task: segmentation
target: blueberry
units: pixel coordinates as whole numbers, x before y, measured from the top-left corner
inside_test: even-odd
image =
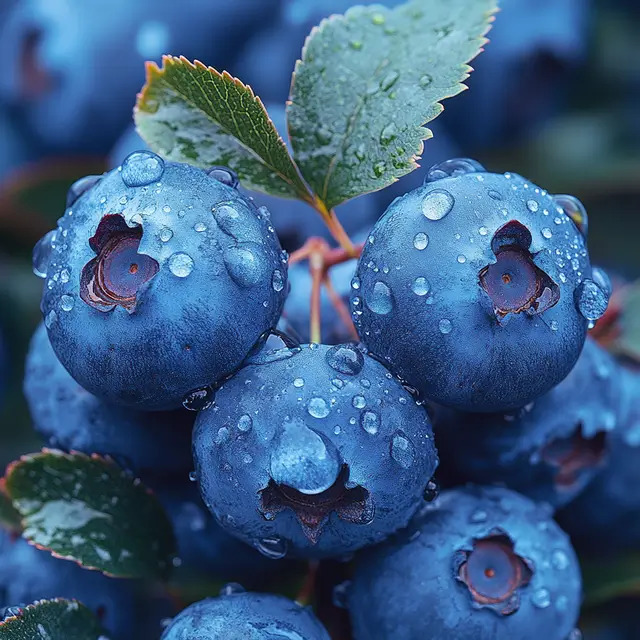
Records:
[[[158,490],[158,495],[172,523],[178,546],[179,565],[173,573],[173,581],[177,583],[190,584],[207,579],[221,581],[238,580],[253,586],[264,585],[273,575],[273,563],[255,549],[236,539],[219,526],[202,502],[196,484],[171,482],[170,486]]]
[[[566,378],[550,391],[518,412],[509,414],[471,414],[440,408],[434,421],[436,436],[444,473],[456,483],[471,482],[482,484],[501,483],[537,501],[545,501],[556,507],[566,504],[577,496],[606,463],[608,454],[607,438],[617,422],[620,404],[621,370],[612,357],[589,338],[576,365]]]
[[[306,345],[299,348],[261,351],[217,391],[214,407],[199,413],[194,431],[194,459],[203,499],[225,528],[269,556],[282,558],[289,550],[292,556],[317,557],[341,555],[380,541],[407,523],[422,501],[422,494],[438,464],[428,414],[383,366],[351,344],[334,346]]]
[[[267,25],[280,0],[218,0],[213,10],[205,0],[185,0],[179,4],[149,0],[97,0],[89,6],[82,2],[51,2],[47,0],[23,0],[10,9],[0,31],[0,56],[4,62],[3,73],[0,79],[0,101],[14,105],[20,112],[24,126],[51,149],[106,152],[130,121],[136,93],[144,83],[144,60],[158,61],[163,54],[183,55],[190,59],[200,59],[220,69],[232,67],[239,48],[237,43],[245,41],[255,28]]]
[[[144,410],[162,410],[178,407],[187,393],[221,379],[236,369],[263,333],[277,325],[287,291],[287,261],[265,215],[235,189],[188,165],[164,162],[160,157],[146,151],[131,154],[119,169],[111,171],[78,198],[59,221],[54,237],[36,251],[49,257],[41,260],[40,274],[47,276],[41,306],[52,345],[63,365],[82,386],[107,402],[125,404]]]
[[[40,325],[33,337],[27,358],[24,389],[35,429],[46,441],[49,446],[69,451],[73,450],[89,453],[109,454],[117,460],[145,477],[150,476],[181,473],[186,477],[192,465],[190,440],[194,414],[185,410],[149,413],[136,411],[106,403],[85,390],[75,381],[58,360],[50,344],[44,325]]]
[[[18,604],[25,605],[41,599],[60,598],[77,599],[101,617],[103,623],[114,635],[114,639],[127,640],[134,637],[135,609],[133,599],[133,590],[129,582],[106,577],[99,572],[83,569],[73,562],[55,558],[46,551],[40,550],[20,538],[14,541],[8,534],[0,529],[0,608]]]
[[[506,489],[470,487],[443,492],[435,502],[429,505],[410,527],[383,544],[359,555],[352,583],[347,596],[356,640],[413,640],[417,638],[455,638],[459,640],[529,640],[533,638],[565,640],[575,627],[580,608],[581,580],[578,562],[567,536],[550,517],[546,508]]]
[[[623,369],[621,379],[621,396],[618,419],[614,430],[608,436],[609,454],[605,468],[597,475],[578,498],[558,514],[559,521],[571,536],[576,545],[600,556],[623,549],[637,549],[640,544],[640,496],[636,488],[640,482],[640,377],[637,372]]]
[[[587,330],[601,314],[609,296],[593,281],[585,241],[573,221],[548,193],[515,174],[494,174],[477,171],[456,174],[450,161],[441,171],[453,174],[428,183],[393,202],[371,232],[356,269],[361,289],[352,293],[352,312],[361,340],[399,376],[413,385],[429,400],[468,411],[483,412],[510,410],[524,406],[559,383],[570,372],[582,349]],[[468,168],[468,160],[458,161]]]
[[[248,593],[236,585],[230,585],[216,598],[208,598],[191,605],[175,617],[162,636],[162,640],[204,640],[210,638],[236,638],[246,640],[290,639],[295,640],[330,640],[328,634],[311,610],[280,596],[268,594]]]

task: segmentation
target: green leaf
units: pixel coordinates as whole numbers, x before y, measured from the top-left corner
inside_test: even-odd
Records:
[[[0,527],[14,534],[20,534],[22,531],[21,517],[19,512],[15,508],[11,500],[6,493],[4,487],[4,480],[0,479]]]
[[[613,600],[622,596],[640,595],[640,553],[635,552],[621,555],[606,561],[590,559],[589,560],[581,559],[581,569],[583,577],[583,584],[585,605],[590,606],[599,604]]]
[[[423,152],[423,141],[433,134],[423,126],[443,111],[440,101],[460,93],[471,68],[466,64],[480,52],[496,8],[496,0],[415,0],[391,10],[380,6],[354,7],[343,16],[333,16],[323,21],[309,36],[295,71],[291,99],[287,112],[294,157],[306,181],[329,210],[355,196],[381,189],[417,168],[417,160]]]
[[[312,197],[301,178],[285,144],[269,117],[262,103],[250,88],[226,72],[221,73],[198,62],[192,63],[184,58],[164,56],[162,69],[154,63],[147,63],[147,81],[138,97],[135,113],[135,119],[139,133],[154,151],[173,161],[186,162],[204,168],[214,165],[228,166],[236,172],[246,188],[277,196],[311,201]]]
[[[7,492],[23,518],[23,536],[37,546],[50,550],[55,555],[65,559],[74,560],[86,568],[95,569],[116,577],[155,578],[167,578],[176,549],[176,544],[171,524],[156,497],[137,480],[117,466],[110,458],[45,449],[38,453],[30,454],[9,465],[5,479]]]
[[[29,605],[21,609],[19,614],[8,618],[0,623],[0,639],[23,640],[45,639],[50,640],[108,640],[106,633],[96,616],[86,606],[75,600],[57,599],[51,600],[42,600]]]

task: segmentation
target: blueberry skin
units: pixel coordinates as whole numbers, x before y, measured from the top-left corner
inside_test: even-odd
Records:
[[[192,60],[199,59],[218,68],[232,68],[239,49],[238,42],[243,42],[258,28],[268,24],[278,7],[280,0],[218,0],[213,8],[206,0],[185,0],[179,4],[149,0],[96,0],[89,5],[79,0],[23,0],[8,12],[4,25],[0,25],[0,54],[5,64],[0,83],[0,99],[17,107],[22,117],[22,126],[51,149],[105,153],[130,121],[136,94],[145,81],[144,61],[149,60],[159,62],[163,54],[183,55]]]
[[[566,378],[550,391],[525,408],[514,414],[473,414],[439,408],[434,419],[436,438],[442,462],[440,471],[454,483],[502,484],[536,501],[545,501],[557,509],[576,498],[606,463],[608,451],[607,441],[619,418],[621,370],[612,357],[593,340],[588,338],[576,365]]]
[[[198,577],[218,580],[222,582],[231,581],[241,581],[246,585],[254,585],[263,584],[273,576],[274,565],[272,561],[253,548],[241,542],[220,527],[202,502],[197,488],[194,483],[184,482],[178,483],[174,482],[168,487],[158,490],[157,494],[163,505],[172,523],[178,546],[178,556],[181,562],[174,572],[172,579],[180,584],[182,576],[189,582]]]
[[[352,313],[361,339],[393,372],[417,388],[425,398],[444,405],[475,412],[504,411],[522,407],[560,382],[575,365],[586,337],[587,321],[578,310],[576,300],[579,284],[592,275],[584,239],[568,216],[554,204],[553,197],[516,174],[495,174],[479,172],[434,180],[394,201],[375,226],[362,253],[356,273],[361,287],[351,295]],[[497,262],[491,240],[499,240],[510,228],[533,259],[533,264],[550,278],[559,297],[555,304],[540,313],[511,313],[499,323],[493,301],[480,284],[480,271]],[[527,231],[531,237],[531,247],[526,247]]]
[[[215,638],[241,638],[245,640],[266,640],[284,638],[295,640],[330,640],[328,634],[310,608],[305,608],[281,596],[266,594],[236,592],[214,598],[207,598],[188,607],[175,617],[163,634],[161,640],[209,640]]]
[[[166,163],[148,151],[130,155],[120,170],[111,171],[75,201],[60,220],[51,251],[41,307],[52,345],[63,365],[82,386],[107,402],[129,405],[140,410],[164,410],[179,407],[186,393],[217,381],[237,368],[261,335],[275,326],[281,313],[287,289],[287,262],[265,216],[235,190],[187,164]],[[136,279],[140,273],[146,281],[133,280],[135,307],[131,309],[118,304],[110,310],[99,309],[84,301],[93,295],[91,286],[81,279],[97,255],[89,242],[97,231],[115,223],[126,229],[125,239],[135,240],[126,234],[142,234],[136,253],[116,255],[103,283],[104,287],[131,293],[129,275]],[[107,245],[121,236],[106,230]],[[138,187],[127,187],[122,178],[144,184]],[[137,259],[129,268],[120,258]]]
[[[49,341],[45,327],[41,324],[33,336],[27,358],[24,385],[24,391],[36,431],[43,437],[49,446],[69,451],[73,450],[88,453],[107,454],[146,478],[157,473],[186,476],[192,467],[191,434],[195,415],[183,409],[171,412],[141,412],[106,403],[85,390],[75,381],[58,360]]]
[[[77,599],[100,616],[104,625],[120,640],[128,640],[134,636],[135,611],[132,588],[126,581],[109,578],[98,572],[84,569],[71,561],[54,558],[49,552],[37,549],[21,538],[13,541],[8,533],[0,530],[0,607],[32,603],[39,599],[64,598]]]
[[[392,532],[406,525],[423,500],[422,495],[438,464],[428,414],[380,363],[363,354],[354,346],[304,345],[300,348],[262,352],[217,391],[215,405],[199,414],[194,430],[193,449],[197,476],[204,502],[228,531],[261,550],[271,541],[276,541],[283,556],[287,549],[292,557],[326,557],[346,554],[364,546],[380,542]],[[327,496],[343,465],[348,465],[347,488],[363,488],[367,493],[367,514],[360,522],[347,521],[331,509],[315,543],[304,533],[298,514],[289,508],[268,515],[271,509],[262,509],[261,492],[274,483],[311,495]]]
[[[623,368],[621,379],[621,400],[616,428],[608,436],[609,454],[605,468],[596,476],[579,497],[558,514],[559,522],[571,536],[576,546],[601,555],[626,549],[637,549],[640,544],[640,496],[635,488],[640,484],[640,374]]]
[[[552,640],[565,640],[574,628],[579,614],[581,595],[581,580],[578,562],[567,536],[550,517],[546,508],[506,489],[470,487],[443,492],[410,527],[379,546],[359,554],[352,583],[348,593],[348,604],[356,640],[412,640],[423,637],[432,640],[529,640],[534,637]],[[458,552],[472,550],[476,541],[498,535],[505,537],[513,544],[513,550],[530,570],[530,582],[516,589],[517,609],[509,615],[475,604],[470,587],[456,577]]]

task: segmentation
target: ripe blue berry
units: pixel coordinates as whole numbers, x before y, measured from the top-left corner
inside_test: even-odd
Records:
[[[606,463],[608,455],[608,438],[617,421],[620,405],[621,370],[610,355],[591,339],[587,339],[579,360],[567,377],[549,392],[516,413],[506,414],[471,414],[442,408],[437,410],[434,422],[438,446],[445,475],[456,484],[471,482],[482,484],[501,483],[537,501],[546,501],[556,508],[566,504],[577,496]]]
[[[577,546],[599,554],[624,549],[637,549],[640,544],[640,494],[636,489],[640,483],[640,377],[637,372],[622,369],[621,374],[621,395],[618,420],[615,428],[607,437],[609,453],[606,466],[592,481],[578,498],[558,514],[559,521],[571,536]]]
[[[578,562],[567,536],[553,521],[544,507],[506,489],[471,487],[443,492],[408,528],[380,546],[364,551],[358,558],[352,585],[348,591],[348,603],[356,640],[414,640],[418,638],[454,638],[458,640],[529,640],[533,638],[565,640],[574,629],[578,618],[581,596],[581,580]]]
[[[178,407],[187,393],[221,379],[237,368],[261,335],[276,325],[287,291],[287,264],[277,238],[264,215],[235,189],[192,166],[166,162],[147,151],[130,154],[120,167],[103,176],[74,185],[71,190],[66,215],[61,218],[53,237],[46,238],[34,250],[41,257],[39,273],[47,276],[41,306],[52,345],[63,365],[83,387],[108,402],[126,404],[143,410],[162,410]]]
[[[504,411],[522,407],[560,382],[577,362],[588,328],[605,312],[608,296],[593,280],[584,238],[570,216],[553,197],[516,174],[489,174],[473,161],[455,159],[432,168],[426,184],[395,201],[376,224],[362,252],[356,274],[362,287],[351,295],[353,316],[362,340],[396,374],[416,387],[425,398],[446,405],[473,412]]]
[[[26,363],[24,390],[35,429],[46,441],[48,446],[70,451],[111,455],[120,463],[147,478],[148,474],[187,474],[192,465],[190,441],[194,414],[183,409],[170,412],[141,412],[106,403],[85,390],[75,381],[58,360],[51,346],[44,325],[40,325],[32,339]]]
[[[175,617],[163,634],[161,640],[190,640],[222,638],[249,640],[287,639],[296,640],[330,640],[327,632],[309,608],[305,608],[283,597],[269,594],[247,593],[237,585],[227,585],[218,598],[207,598],[188,607]]]
[[[194,457],[203,500],[227,530],[270,556],[281,557],[289,550],[293,556],[319,557],[341,555],[380,541],[394,531],[406,525],[423,500],[423,493],[438,464],[428,414],[384,367],[352,345],[307,345],[297,348],[260,352],[217,391],[214,406],[199,414],[194,431]]]

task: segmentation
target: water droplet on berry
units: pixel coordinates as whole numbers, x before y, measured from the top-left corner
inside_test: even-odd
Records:
[[[219,182],[233,188],[237,188],[239,184],[238,176],[231,170],[225,167],[220,167],[216,166],[211,168],[207,171],[208,175]]]
[[[301,388],[303,387],[305,383],[303,378],[295,378],[293,382],[293,386],[297,388]]]
[[[51,310],[45,317],[44,321],[47,329],[51,329],[57,318],[57,313],[53,310]]]
[[[565,570],[569,565],[569,559],[567,555],[563,550],[557,549],[552,552],[551,558],[551,562],[553,567],[558,570]]]
[[[414,237],[413,243],[414,247],[418,250],[425,250],[428,245],[429,240],[427,234],[422,232],[418,232]]]
[[[424,216],[429,219],[435,221],[440,220],[449,214],[453,208],[455,203],[453,196],[449,192],[437,189],[430,192],[425,196],[422,202],[422,211]]]
[[[541,609],[547,608],[551,603],[551,597],[550,593],[547,588],[542,587],[534,591],[531,597],[531,600],[534,606]]]
[[[319,397],[313,397],[309,402],[307,408],[308,412],[312,417],[320,419],[326,417],[330,412],[330,408],[327,402],[323,398]]]
[[[486,511],[479,509],[471,513],[469,517],[469,523],[476,524],[481,523],[487,521],[488,515]]]
[[[610,298],[612,291],[612,284],[610,279],[607,273],[599,267],[595,266],[592,269],[592,279],[603,292]]]
[[[458,255],[457,260],[458,263],[463,264],[466,262],[466,257],[463,255]]]
[[[166,227],[163,227],[159,233],[159,237],[162,242],[168,242],[174,236],[173,232],[170,228]]]
[[[70,279],[70,272],[66,269],[62,269],[60,273],[60,279],[61,283],[68,283]]]
[[[486,236],[488,233],[488,228],[483,226],[478,229],[478,233],[482,236]]]
[[[201,411],[207,409],[213,405],[214,401],[214,393],[211,387],[202,387],[204,388],[197,389],[187,394],[182,401],[184,408],[191,411]]]
[[[380,424],[380,420],[378,416],[375,412],[371,411],[363,411],[360,417],[360,425],[363,430],[367,433],[371,435],[376,435],[378,432]]]
[[[352,398],[352,406],[355,408],[361,409],[365,407],[366,405],[366,401],[363,395],[357,395]]]
[[[417,277],[414,281],[412,285],[412,290],[415,294],[419,296],[423,296],[427,294],[430,289],[430,285],[426,278],[422,277]]]
[[[192,273],[194,266],[193,260],[187,253],[178,252],[171,255],[168,261],[168,265],[171,273],[177,277],[184,278],[188,277]]]
[[[237,425],[238,430],[245,433],[251,430],[253,425],[253,421],[250,415],[244,414],[238,418]]]
[[[559,212],[563,212],[573,221],[580,232],[586,238],[588,231],[588,216],[585,208],[581,201],[573,196],[569,195],[556,195],[554,198],[554,202],[559,210]]]
[[[585,319],[593,323],[601,317],[605,312],[607,308],[609,299],[608,295],[592,280],[586,278],[578,287],[576,291],[576,302],[578,310]]]
[[[346,344],[335,346],[328,350],[326,356],[327,364],[334,370],[346,375],[356,375],[360,373],[364,365],[364,356],[358,348],[352,345]]]
[[[201,233],[207,230],[207,225],[203,222],[196,222],[193,227],[195,231]]]
[[[549,239],[553,236],[551,229],[547,227],[546,227],[542,229],[541,233],[544,238]]]
[[[559,329],[559,325],[558,321],[554,320],[552,320],[549,325],[552,331],[556,331]]]
[[[473,173],[485,172],[485,168],[475,160],[467,158],[454,158],[442,162],[432,166],[427,173],[426,182],[431,182],[445,178],[460,176]]]
[[[539,204],[537,201],[533,200],[528,200],[527,203],[527,208],[530,212],[534,213],[538,211],[539,209]]]
[[[158,181],[163,175],[165,166],[164,161],[157,155],[149,151],[136,151],[127,156],[122,164],[121,176],[124,183],[130,187],[140,187]]]
[[[384,283],[379,281],[374,283],[373,288],[370,293],[370,294],[365,297],[365,301],[368,308],[373,312],[380,315],[387,315],[392,311],[394,304],[393,298],[390,288]]]
[[[192,482],[196,482],[198,478],[197,474],[198,473],[194,470],[189,473],[189,480]]]
[[[52,230],[43,236],[35,245],[32,254],[32,261],[33,273],[40,278],[46,278],[50,259],[52,251],[56,238],[57,230]]]
[[[224,252],[223,259],[228,272],[231,278],[241,287],[247,287],[255,285],[260,281],[264,272],[263,264],[258,254],[250,248],[241,246],[227,248]]]
[[[439,323],[439,329],[441,333],[446,335],[447,334],[451,333],[453,326],[451,321],[447,319],[442,319]]]
[[[102,176],[91,175],[82,178],[73,183],[67,192],[66,201],[66,208],[72,207],[80,197],[94,186],[101,180]],[[106,202],[106,198],[104,198],[104,202]]]
[[[257,550],[265,556],[273,560],[282,559],[286,555],[288,548],[287,540],[274,536],[260,539],[255,545]]]
[[[433,502],[438,496],[440,491],[438,485],[435,481],[431,480],[427,485],[423,493],[423,497],[426,502]]]
[[[272,286],[275,291],[278,292],[282,291],[285,282],[283,274],[280,270],[276,269],[273,273],[272,280]]]
[[[68,312],[72,310],[74,306],[75,300],[73,296],[65,294],[61,296],[60,301],[60,306],[62,310]]]
[[[393,436],[391,443],[391,456],[402,468],[407,469],[413,464],[415,456],[415,450],[413,445],[402,431],[397,431]]]

